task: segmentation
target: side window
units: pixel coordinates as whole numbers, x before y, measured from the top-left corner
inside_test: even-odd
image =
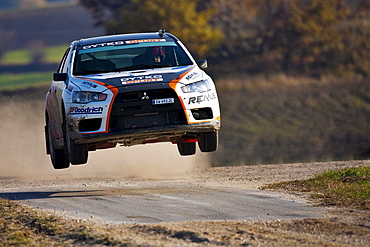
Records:
[[[67,63],[66,65],[67,58],[71,48],[68,48],[65,53],[58,68],[58,71],[56,72],[61,73],[66,73],[67,71]]]

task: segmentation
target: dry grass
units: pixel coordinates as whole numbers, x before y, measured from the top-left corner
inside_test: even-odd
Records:
[[[99,227],[93,225],[86,222],[80,222],[77,220],[66,219],[51,215],[45,212],[37,211],[9,200],[0,198],[0,246],[55,246],[88,245],[117,245],[125,243],[128,246],[137,246],[127,241],[122,242],[115,239],[108,234],[102,233]]]
[[[370,129],[370,84],[368,80],[360,78],[346,79],[341,79],[330,77],[320,79],[288,77],[282,74],[265,77],[262,76],[230,78],[217,81],[216,84],[218,89],[221,107],[222,127],[220,131],[220,148],[213,156],[213,165],[244,165],[324,161],[339,160],[366,159],[370,157],[370,141],[369,137]]]

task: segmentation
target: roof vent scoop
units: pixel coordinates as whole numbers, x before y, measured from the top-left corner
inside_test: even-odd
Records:
[[[164,30],[166,29],[159,29],[158,31],[159,35],[158,33],[159,37],[163,37],[166,31]]]

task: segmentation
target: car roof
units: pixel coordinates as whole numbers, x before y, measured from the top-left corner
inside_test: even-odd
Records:
[[[125,34],[111,35],[94,37],[90,38],[82,39],[76,41],[78,46],[83,46],[101,43],[119,41],[131,40],[142,39],[157,39],[159,38],[169,40],[177,39],[176,37],[169,33],[164,33],[166,34],[162,35],[157,32],[154,32],[150,33],[137,33]]]

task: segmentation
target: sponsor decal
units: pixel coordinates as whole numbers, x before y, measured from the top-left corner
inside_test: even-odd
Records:
[[[89,107],[85,108],[81,107],[70,107],[69,113],[71,114],[69,115],[84,114],[102,114],[103,112],[103,107]]]
[[[96,84],[88,81],[83,81],[82,84],[93,88],[96,88],[98,86]]]
[[[71,85],[67,85],[69,86],[65,89],[69,92],[72,92],[73,88]]]
[[[154,42],[164,42],[167,40],[163,39],[143,39],[139,40],[134,40],[126,41],[126,44],[134,44],[139,43]]]
[[[158,99],[152,100],[152,104],[154,105],[167,104],[173,104],[174,102],[174,98],[166,98],[164,99]]]
[[[186,80],[189,80],[198,75],[198,73],[196,72],[194,72],[192,73],[187,76],[186,75]]]
[[[210,101],[216,99],[217,97],[215,93],[208,93],[210,94],[206,94],[194,97],[190,97],[188,102],[189,106],[191,104],[199,104],[206,101]]]
[[[161,75],[148,75],[144,76],[137,76],[121,78],[121,83],[124,84],[138,83],[151,82],[163,81],[163,76]]]
[[[100,47],[115,46],[119,46],[127,44],[133,44],[151,42],[166,42],[166,40],[164,39],[142,39],[140,40],[120,41],[107,42],[95,44],[83,46],[82,48],[83,50]]]
[[[125,41],[117,41],[113,42],[107,42],[103,43],[95,44],[84,46],[81,48],[85,50],[86,49],[96,48],[98,47],[115,46],[124,45],[125,43]]]

